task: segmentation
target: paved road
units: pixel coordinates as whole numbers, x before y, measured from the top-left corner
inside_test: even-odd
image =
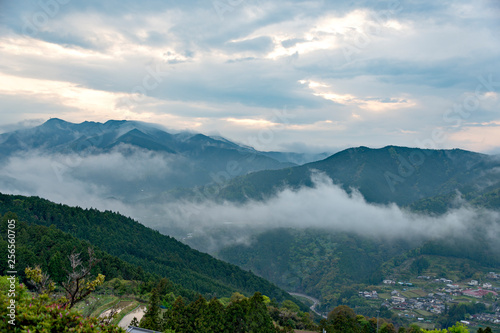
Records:
[[[304,294],[298,293],[294,293],[290,292],[289,294],[294,296],[298,296],[306,298],[313,302],[313,304],[310,308],[313,312],[320,316],[324,318],[328,318],[316,310],[317,305],[320,303],[318,299],[315,298]]]
[[[119,322],[118,326],[124,329],[127,329],[133,319],[133,317],[136,317],[138,321],[140,321],[144,315],[145,311],[145,307],[144,306],[140,306],[135,309],[123,317],[121,321]]]

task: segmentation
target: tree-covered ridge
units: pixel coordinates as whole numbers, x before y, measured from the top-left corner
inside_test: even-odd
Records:
[[[214,293],[220,296],[227,296],[236,291],[243,292],[250,295],[258,291],[278,300],[293,299],[287,293],[262,278],[235,266],[216,259],[207,254],[194,250],[170,237],[148,228],[133,220],[122,215],[108,211],[102,212],[95,209],[88,209],[76,208],[54,203],[37,197],[29,197],[0,194],[0,214],[4,214],[10,211],[16,213],[22,221],[26,221],[30,226],[40,225],[59,229],[73,236],[86,241],[106,252],[134,265],[141,267],[144,271],[166,277],[175,283],[180,284],[185,288],[193,290],[202,294]]]
[[[289,290],[303,292],[317,297],[337,293],[340,286],[361,283],[378,283],[382,278],[379,271],[380,266],[386,261],[410,247],[404,241],[381,241],[340,232],[334,233],[323,230],[309,229],[292,229],[282,228],[267,231],[253,237],[251,245],[236,245],[226,248],[219,252],[219,256],[225,260],[251,270]]]
[[[319,171],[324,173],[348,192],[352,188],[358,189],[368,202],[383,203],[395,202],[399,205],[408,205],[421,199],[454,193],[455,191],[468,192],[475,191],[475,197],[486,195],[487,199],[496,194],[488,192],[487,187],[500,183],[500,174],[494,171],[500,164],[500,160],[491,156],[458,149],[448,150],[435,150],[390,146],[378,149],[364,147],[350,148],[335,154],[324,160],[279,170],[270,170],[255,172],[248,175],[235,178],[217,192],[220,199],[240,201],[248,198],[261,200],[271,196],[284,187],[298,188],[302,186],[312,186],[311,171]]]
[[[80,253],[84,261],[88,259],[88,248],[92,249],[98,261],[92,271],[93,275],[101,274],[105,275],[107,280],[115,278],[138,281],[143,292],[148,292],[160,278],[158,274],[147,272],[142,267],[131,264],[115,256],[111,255],[88,242],[77,238],[56,228],[37,225],[29,225],[25,222],[18,219],[17,215],[9,212],[1,218],[0,235],[0,255],[7,257],[8,241],[6,235],[7,219],[16,219],[16,268],[18,272],[17,276],[22,284],[27,281],[25,273],[25,268],[39,266],[43,272],[47,273],[58,286],[67,281],[67,272],[71,270],[68,258],[72,253]],[[196,292],[189,290],[178,284],[170,283],[169,290],[188,299],[196,298]],[[8,270],[7,261],[0,261],[0,275],[5,275]]]

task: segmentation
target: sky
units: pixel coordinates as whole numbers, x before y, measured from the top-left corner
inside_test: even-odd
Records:
[[[394,145],[428,148],[459,148],[488,153],[500,153],[500,4],[497,0],[455,1],[317,1],[207,0],[203,1],[61,0],[0,0],[0,133],[40,124],[52,117],[74,122],[128,119],[160,124],[172,130],[188,130],[224,137],[260,150],[331,152],[354,146],[380,147]]]

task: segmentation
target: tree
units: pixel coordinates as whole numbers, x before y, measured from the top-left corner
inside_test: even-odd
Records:
[[[419,257],[413,261],[410,267],[410,270],[415,273],[420,274],[427,269],[430,265],[430,264],[426,258],[424,257]]]
[[[335,332],[351,333],[355,333],[359,332],[360,327],[358,323],[356,313],[349,307],[345,305],[340,305],[332,310],[328,315],[328,321],[331,326]]]
[[[411,324],[408,330],[406,331],[409,333],[418,333],[422,332],[422,330],[419,326],[415,324]]]
[[[36,266],[35,268],[27,267],[25,270],[26,277],[29,279],[30,284],[34,286],[35,289],[38,294],[47,294],[55,289],[55,283],[50,280],[50,276],[41,270],[40,266]]]
[[[129,326],[139,327],[139,322],[136,317],[133,317],[133,318]]]
[[[248,309],[246,317],[249,330],[247,332],[254,333],[270,333],[275,332],[274,326],[271,318],[267,310],[267,308],[264,302],[264,298],[261,293],[257,292],[249,299]]]
[[[232,302],[228,305],[225,312],[225,316],[224,320],[226,324],[224,332],[231,333],[245,333],[248,331],[247,328],[246,318],[245,318],[248,308],[248,299],[243,299],[239,301]]]
[[[289,310],[293,312],[299,312],[300,310],[299,306],[292,301],[290,300],[285,300],[284,302],[283,300],[282,308],[288,309]]]
[[[12,298],[7,296],[10,291],[10,283],[6,277],[0,277],[0,317],[5,319],[0,321],[0,332],[21,332],[50,332],[107,333],[124,333],[124,330],[114,325],[105,325],[96,317],[86,318],[73,309],[67,309],[63,307],[59,303],[51,301],[47,294],[41,294],[34,297],[28,293],[25,286],[16,283],[16,295]],[[12,299],[15,299],[16,314],[15,319],[15,326],[9,323],[7,319],[9,311],[8,307]]]
[[[207,304],[206,300],[200,295],[196,301],[192,302],[185,308],[184,315],[188,324],[188,328],[189,332],[206,332],[206,328],[208,325],[207,318],[206,314]]]
[[[173,330],[176,332],[183,332],[187,329],[187,325],[186,321],[184,317],[185,307],[185,303],[180,295],[173,304],[171,309],[164,313],[164,319],[165,327]]]
[[[238,292],[234,292],[231,297],[230,299],[231,303],[233,303],[243,300],[248,298],[246,297],[240,293]]]
[[[208,325],[206,328],[206,333],[219,333],[224,331],[225,324],[224,317],[224,312],[225,310],[223,305],[215,298],[212,298],[208,304],[207,309],[207,319]]]
[[[87,281],[87,278],[90,274],[92,269],[100,260],[94,257],[94,251],[89,247],[88,249],[89,257],[87,265],[84,267],[79,253],[74,252],[69,256],[71,272],[67,271],[68,275],[67,281],[62,283],[62,286],[66,292],[66,301],[63,301],[64,306],[71,308],[78,302],[86,297],[95,290],[95,288],[104,282],[105,276],[100,274],[92,281]]]
[[[456,323],[456,324],[448,329],[450,333],[469,333],[469,331],[466,326],[461,323]]]
[[[57,252],[53,255],[52,255],[49,261],[48,266],[48,272],[57,283],[62,283],[64,280],[66,276],[63,265],[63,261],[60,252]]]
[[[397,332],[393,324],[391,323],[384,323],[381,328],[379,332],[382,333],[395,333]]]
[[[162,330],[162,324],[160,316],[159,299],[159,292],[157,288],[154,288],[151,295],[148,306],[143,317],[140,322],[140,327],[152,330]]]

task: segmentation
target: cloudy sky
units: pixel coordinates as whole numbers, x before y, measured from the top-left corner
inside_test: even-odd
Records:
[[[208,134],[217,134],[262,150],[333,150],[360,145],[379,147],[391,144],[432,148],[458,147],[483,152],[500,152],[500,4],[497,0],[453,1],[418,0],[378,1],[207,0],[203,1],[61,0],[0,0],[0,133],[38,124],[54,116],[72,122],[130,119],[158,123],[175,130],[188,129]]]

